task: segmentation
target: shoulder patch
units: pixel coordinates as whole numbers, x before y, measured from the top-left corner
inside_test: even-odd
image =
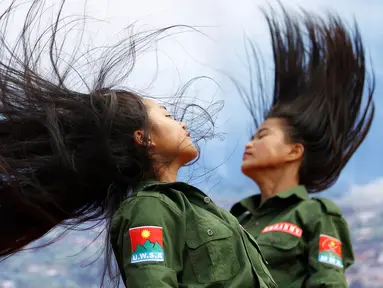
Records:
[[[131,259],[131,263],[150,262],[150,261],[159,262],[164,262],[163,237],[163,228],[156,226],[139,226],[141,227],[130,228],[129,233],[131,244],[132,254]]]
[[[343,268],[342,254],[342,245],[341,241],[331,236],[330,236],[322,234],[321,233],[319,241],[318,260],[320,262],[330,264],[336,266],[340,268]]]
[[[274,224],[273,224],[266,227],[261,231],[261,234],[265,234],[266,233],[275,231],[276,232],[282,232],[287,233],[296,237],[301,238],[302,236],[302,229],[296,225],[292,223],[286,222],[282,222]]]
[[[342,212],[339,206],[332,201],[328,199],[324,198],[311,198],[321,203],[322,207],[325,209],[326,213],[335,215],[340,216],[342,216]]]

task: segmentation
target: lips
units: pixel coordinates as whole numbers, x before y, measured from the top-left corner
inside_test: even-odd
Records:
[[[244,159],[248,156],[249,156],[253,155],[249,152],[245,152],[243,156],[243,160]]]

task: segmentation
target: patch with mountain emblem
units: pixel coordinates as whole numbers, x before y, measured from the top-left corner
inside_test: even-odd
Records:
[[[157,262],[164,262],[163,237],[163,228],[155,226],[140,226],[142,227],[129,228],[129,234],[131,243],[132,253],[131,259],[131,263],[150,262],[152,261]]]
[[[321,262],[329,264],[336,266],[340,268],[343,268],[342,256],[342,245],[341,241],[331,236],[330,236],[322,234],[320,235],[319,244],[318,258],[319,262]]]

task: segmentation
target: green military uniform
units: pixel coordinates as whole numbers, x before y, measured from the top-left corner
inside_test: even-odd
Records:
[[[234,205],[231,211],[243,226],[256,240],[269,264],[268,268],[279,287],[285,288],[292,287],[332,287],[337,288],[348,287],[344,273],[346,268],[353,264],[354,259],[348,226],[341,214],[340,208],[330,200],[310,198],[304,186],[299,186],[265,200],[262,204],[260,195],[254,195]]]
[[[277,287],[265,265],[264,259],[253,237],[244,231],[235,217],[223,209],[217,206],[201,191],[185,183],[178,182],[174,183],[145,182],[122,203],[112,220],[111,227],[111,236],[112,246],[124,281],[127,287],[153,287],[157,288],[168,287]]]

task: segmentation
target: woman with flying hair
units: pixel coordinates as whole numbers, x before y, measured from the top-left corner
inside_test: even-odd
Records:
[[[331,14],[326,18],[311,13],[291,14],[283,10],[282,21],[274,11],[271,15],[266,14],[271,37],[274,59],[274,92],[271,107],[265,107],[266,97],[257,95],[244,97],[258,129],[246,147],[241,168],[243,173],[257,184],[261,193],[245,199],[234,205],[231,210],[246,230],[255,238],[268,262],[271,273],[279,287],[337,287],[348,287],[344,271],[355,261],[348,226],[339,207],[328,199],[309,197],[313,193],[327,189],[335,183],[343,168],[366,137],[373,119],[374,111],[373,99],[374,81],[367,89],[367,96],[363,99],[366,74],[364,47],[357,26],[350,31],[337,15]],[[261,124],[258,115],[265,115],[264,120]]]
[[[57,226],[62,225],[70,229],[89,221],[107,222],[106,272],[111,266],[111,250],[115,255],[120,273],[114,279],[118,282],[121,275],[126,287],[275,287],[255,240],[242,229],[234,216],[215,205],[208,196],[198,189],[185,183],[177,182],[177,175],[180,168],[198,157],[198,152],[184,123],[176,120],[167,110],[156,102],[128,90],[120,90],[106,82],[117,67],[120,80],[126,78],[133,67],[136,51],[142,49],[145,42],[159,35],[161,31],[152,33],[148,36],[131,38],[136,42],[124,42],[105,50],[99,58],[102,66],[96,74],[94,85],[87,85],[89,91],[81,93],[68,88],[72,71],[82,80],[93,71],[86,70],[86,75],[73,67],[84,58],[94,67],[88,53],[80,59],[75,57],[68,63],[57,35],[59,31],[65,31],[65,25],[60,20],[63,0],[56,22],[31,44],[31,32],[38,23],[43,1],[33,1],[26,18],[21,35],[14,47],[9,46],[6,31],[1,32],[0,85],[0,167],[3,178],[0,189],[0,256],[7,257],[19,251]],[[0,26],[8,28],[13,6],[1,15]]]

